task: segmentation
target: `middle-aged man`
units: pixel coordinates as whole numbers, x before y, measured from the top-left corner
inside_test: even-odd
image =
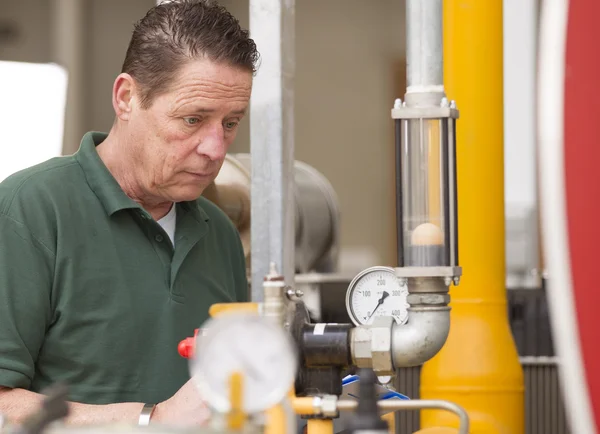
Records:
[[[177,344],[208,318],[207,310],[213,303],[246,300],[248,291],[243,251],[236,228],[218,208],[200,195],[216,177],[248,107],[258,53],[249,35],[225,9],[211,2],[186,0],[164,3],[151,9],[135,27],[121,72],[112,86],[112,104],[117,116],[109,133],[86,133],[76,154],[53,159],[15,174],[0,184],[0,413],[17,422],[39,405],[44,388],[58,381],[70,385],[70,423],[137,422],[141,417],[165,423],[199,423],[205,416],[203,404],[189,376],[188,362],[177,355]]]

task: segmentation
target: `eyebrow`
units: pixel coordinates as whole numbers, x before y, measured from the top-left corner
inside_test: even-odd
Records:
[[[197,109],[185,110],[187,111],[197,113],[213,113],[217,110],[205,108],[195,108]],[[246,110],[235,110],[231,112],[228,114],[239,115],[244,115],[246,114]]]

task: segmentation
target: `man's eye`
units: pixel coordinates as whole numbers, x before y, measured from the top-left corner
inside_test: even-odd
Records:
[[[230,130],[236,128],[238,124],[238,122],[230,121],[232,122],[227,122],[225,123],[225,127]]]
[[[193,125],[197,124],[200,120],[199,118],[195,117],[185,117],[187,118],[183,118],[184,122],[189,125]]]

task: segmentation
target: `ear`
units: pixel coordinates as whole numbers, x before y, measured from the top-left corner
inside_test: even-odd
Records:
[[[134,103],[134,97],[136,85],[135,81],[132,76],[126,73],[121,73],[115,80],[113,87],[112,100],[113,105],[117,118],[124,121],[129,120],[131,111]]]

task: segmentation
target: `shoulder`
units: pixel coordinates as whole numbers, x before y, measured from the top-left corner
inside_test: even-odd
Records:
[[[54,158],[42,163],[17,172],[0,182],[0,216],[13,222],[12,226],[16,225],[29,234],[45,246],[52,246],[56,244],[56,229],[60,218],[59,214],[63,211],[70,212],[72,192],[86,180],[80,176],[81,172],[80,166],[72,156]],[[3,226],[1,231],[10,230],[7,226]]]
[[[73,174],[80,171],[79,165],[72,156],[53,158],[44,162],[16,172],[0,182],[0,213],[8,215],[18,214],[21,207],[34,206],[49,202],[58,194],[63,193],[67,184],[75,182],[72,178]]]

